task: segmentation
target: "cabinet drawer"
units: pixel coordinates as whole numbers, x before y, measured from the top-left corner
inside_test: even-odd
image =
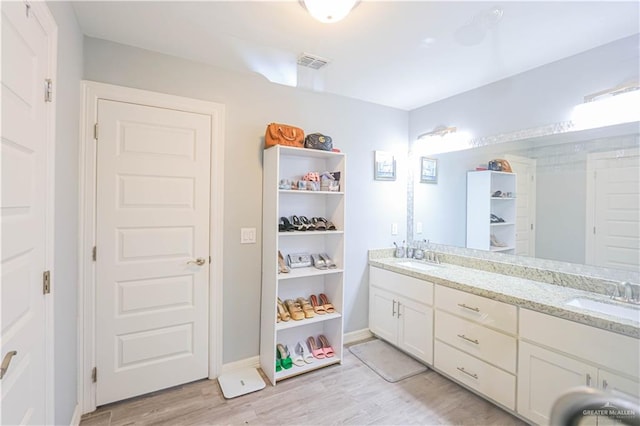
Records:
[[[436,340],[435,345],[435,367],[439,369],[453,378],[497,402],[507,408],[515,411],[515,392],[516,380],[514,376],[454,348],[446,344]]]
[[[435,299],[437,308],[481,324],[507,332],[515,335],[517,331],[517,310],[515,306],[493,300],[461,291],[438,285],[435,290]]]
[[[465,320],[442,311],[436,311],[435,322],[435,337],[461,350],[515,374],[516,370],[517,346],[515,338],[487,328],[475,322]]]
[[[427,281],[422,280],[397,273],[374,267],[370,267],[370,276],[369,281],[371,285],[393,292],[399,295],[427,305],[433,305],[433,284]]]
[[[640,376],[640,340],[618,334],[597,328],[525,309],[520,309],[520,338],[539,343],[557,350],[596,364],[618,369],[631,376],[636,377]]]

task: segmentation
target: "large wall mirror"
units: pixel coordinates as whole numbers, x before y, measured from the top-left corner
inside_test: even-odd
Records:
[[[583,130],[577,130],[571,126],[548,126],[535,136],[527,137],[525,133],[504,142],[489,138],[491,142],[475,148],[429,156],[437,161],[437,184],[423,183],[420,179],[419,156],[413,155],[414,178],[409,187],[413,194],[413,203],[408,206],[408,220],[414,242],[427,239],[431,242],[459,247],[467,247],[467,171],[487,166],[488,161],[497,158],[508,159],[517,178],[515,224],[517,237],[513,250],[506,252],[517,255],[638,272],[640,261],[640,129],[638,121]],[[469,213],[487,215],[484,210]]]

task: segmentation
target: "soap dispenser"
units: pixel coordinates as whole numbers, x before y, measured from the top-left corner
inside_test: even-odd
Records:
[[[394,241],[394,244],[396,248],[395,253],[395,257],[400,258],[406,257],[405,256],[405,250],[404,246],[398,246]],[[404,240],[403,243],[404,245]]]

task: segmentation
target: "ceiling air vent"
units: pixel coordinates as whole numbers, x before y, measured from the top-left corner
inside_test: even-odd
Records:
[[[304,53],[298,57],[297,64],[301,66],[317,70],[326,66],[329,62],[329,60],[318,56]]]

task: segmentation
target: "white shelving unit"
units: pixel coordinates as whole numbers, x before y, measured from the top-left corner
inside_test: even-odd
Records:
[[[263,259],[260,358],[261,368],[274,386],[277,381],[340,362],[343,356],[343,311],[345,212],[345,154],[332,152],[276,145],[264,150],[263,191]],[[293,358],[295,346],[299,342],[305,345],[308,337],[313,336],[316,340],[321,333],[326,336],[335,353],[333,357],[322,359],[314,359],[312,363],[275,372],[276,346],[279,342],[287,346]],[[336,313],[320,315],[298,321],[276,322],[278,297],[283,301],[303,297],[307,299],[324,292],[335,308]],[[340,172],[340,188],[339,192],[294,190],[279,189],[279,184],[282,179],[299,180],[306,172]],[[285,257],[292,253],[326,253],[336,265],[335,269],[320,270],[313,267],[293,269],[288,273],[278,273],[278,251]],[[279,232],[280,217],[286,217],[290,219],[292,215],[325,218],[336,226],[335,231],[303,231]]]
[[[516,174],[503,172],[489,171],[469,171],[467,175],[467,214],[466,247],[476,249],[488,250],[496,252],[515,253],[516,236]],[[512,193],[511,197],[493,197],[497,190],[503,193]],[[504,220],[504,222],[491,223],[491,213]],[[493,234],[498,242],[505,244],[505,246],[496,246],[490,241]]]

